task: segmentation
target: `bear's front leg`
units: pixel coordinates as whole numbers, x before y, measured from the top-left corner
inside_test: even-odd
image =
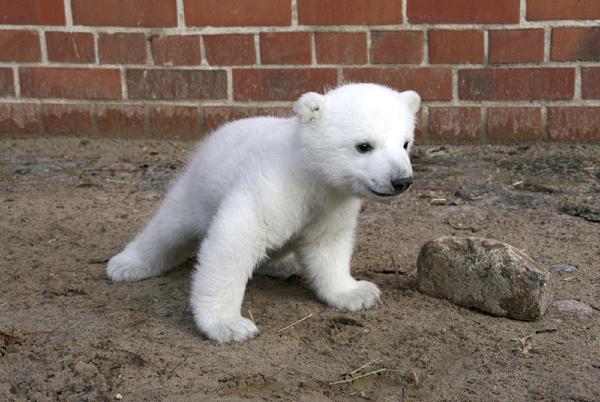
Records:
[[[318,298],[325,303],[338,309],[354,311],[375,307],[379,301],[381,292],[376,285],[371,282],[362,280],[358,281],[351,276],[350,265],[354,240],[354,235],[359,205],[359,202],[349,202],[346,206],[320,220],[318,225],[309,229],[298,248],[298,253],[306,275]]]
[[[231,197],[222,204],[210,227],[200,249],[192,280],[191,297],[191,306],[196,324],[200,331],[208,337],[221,343],[233,341],[240,341],[254,337],[259,332],[254,323],[241,315],[241,307],[246,285],[258,263],[265,257],[266,247],[266,237],[264,227],[248,200],[240,196]]]

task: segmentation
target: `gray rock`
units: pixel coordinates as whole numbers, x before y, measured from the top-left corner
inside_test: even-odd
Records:
[[[552,269],[555,272],[566,273],[570,273],[575,271],[578,269],[574,266],[569,264],[560,264],[553,266]]]
[[[421,249],[417,263],[417,283],[420,291],[434,297],[447,299],[460,306],[477,309],[496,316],[504,316],[520,320],[530,321],[541,318],[552,299],[553,289],[550,274],[527,255],[514,247],[499,241],[474,237],[461,238],[455,237],[443,237],[426,243]]]
[[[563,311],[575,313],[579,318],[586,318],[593,313],[593,309],[589,304],[584,303],[577,300],[569,299],[567,300],[559,300],[553,303],[553,304],[559,311]]]

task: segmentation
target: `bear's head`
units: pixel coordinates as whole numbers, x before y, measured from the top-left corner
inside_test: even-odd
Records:
[[[420,96],[414,91],[398,92],[384,86],[373,84],[347,84],[322,95],[315,93],[306,93],[295,103],[294,109],[299,121],[299,137],[304,159],[309,166],[330,185],[341,191],[365,198],[384,200],[400,194],[409,188],[412,183],[412,168],[409,156],[409,152],[414,141],[415,118],[420,106]]]

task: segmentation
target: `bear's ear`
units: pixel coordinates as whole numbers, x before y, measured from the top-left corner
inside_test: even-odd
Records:
[[[320,119],[324,112],[325,104],[325,96],[313,92],[309,92],[302,95],[296,102],[293,107],[295,114],[300,118],[301,122],[306,123]]]
[[[407,105],[412,114],[416,114],[419,110],[421,102],[421,99],[417,92],[411,90],[400,93],[400,95],[402,99]]]

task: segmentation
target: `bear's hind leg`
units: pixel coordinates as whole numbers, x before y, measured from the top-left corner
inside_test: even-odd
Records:
[[[294,252],[288,252],[282,255],[277,255],[271,256],[262,263],[256,272],[259,275],[263,275],[281,279],[286,279],[294,275],[298,275],[302,273],[301,267]]]
[[[201,230],[190,225],[190,218],[179,208],[175,200],[167,200],[147,225],[125,249],[110,260],[107,267],[107,275],[113,281],[133,281],[160,275],[173,268],[194,255],[197,249]]]

